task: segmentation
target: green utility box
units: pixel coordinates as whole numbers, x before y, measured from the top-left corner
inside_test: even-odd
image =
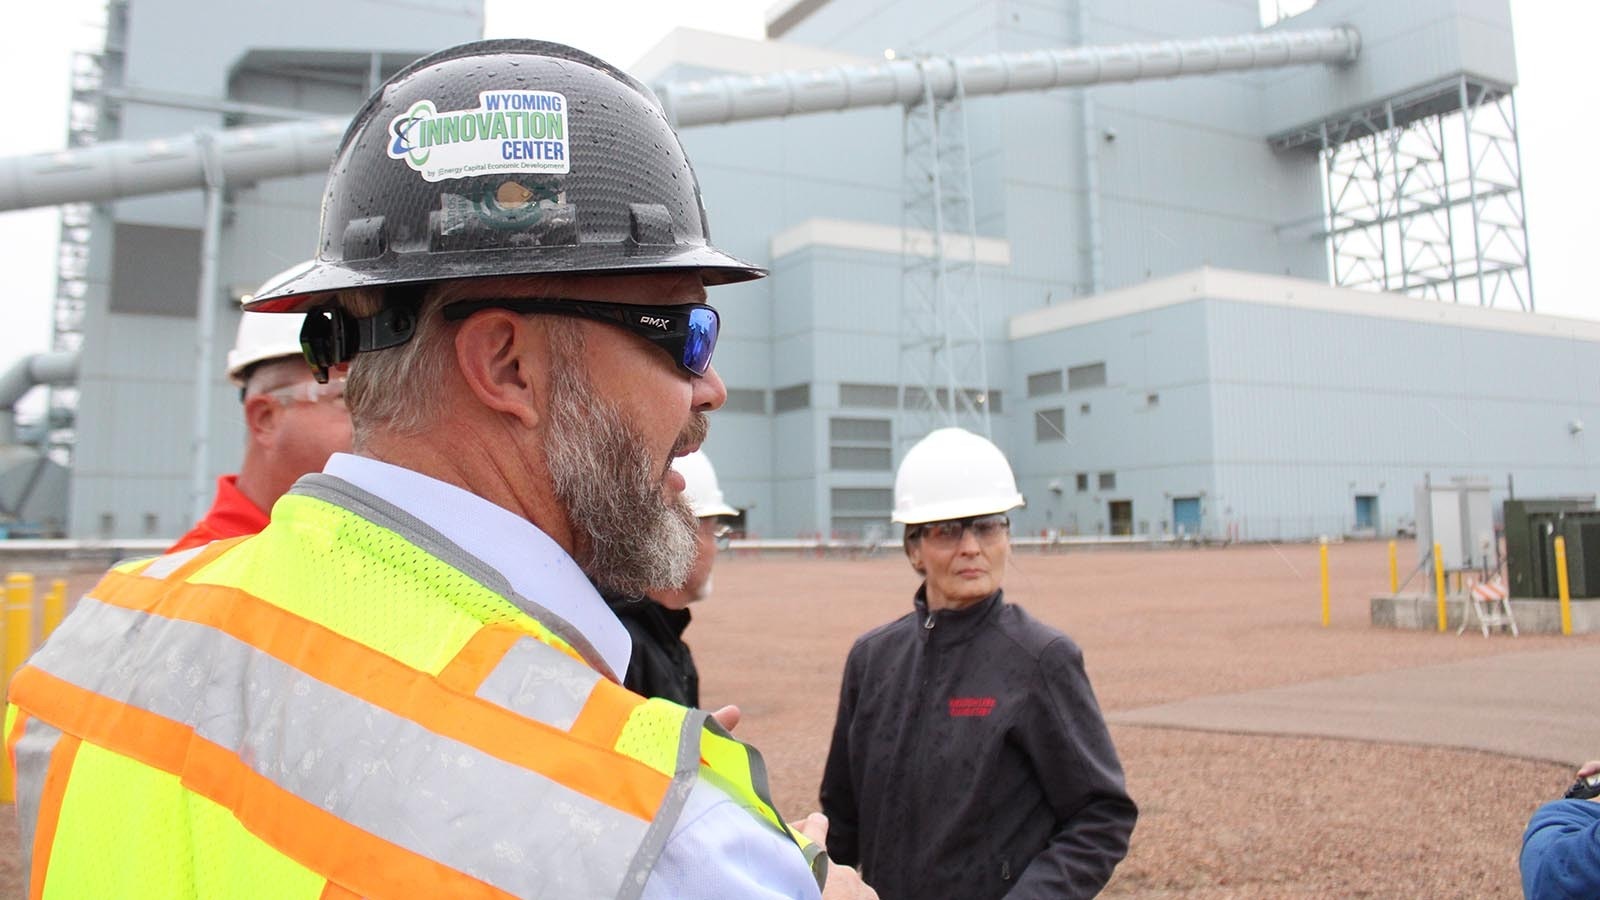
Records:
[[[1593,496],[1584,497],[1507,500],[1503,506],[1503,516],[1509,593],[1513,597],[1559,597],[1554,538],[1559,536],[1565,540],[1569,591],[1571,597],[1600,597],[1600,513]]]

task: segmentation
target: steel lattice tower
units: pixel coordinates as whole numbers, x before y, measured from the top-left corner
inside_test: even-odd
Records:
[[[924,85],[921,99],[905,106],[903,125],[902,261],[899,376],[900,396],[897,456],[916,440],[938,427],[961,426],[986,436],[990,435],[989,386],[985,354],[983,296],[977,261],[977,239],[963,90],[958,69],[948,59],[922,58],[916,61]],[[943,67],[955,80],[956,90],[950,98],[936,98],[930,86],[930,70]]]

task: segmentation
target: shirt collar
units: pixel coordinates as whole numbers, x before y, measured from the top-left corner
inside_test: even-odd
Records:
[[[420,473],[380,461],[344,453],[335,453],[324,468],[325,474],[337,477],[406,511],[504,576],[515,592],[534,601],[560,617],[584,636],[618,677],[626,671],[632,647],[628,633],[569,554],[531,522],[468,491]]]

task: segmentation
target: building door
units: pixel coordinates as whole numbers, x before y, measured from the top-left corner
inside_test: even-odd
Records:
[[[1181,537],[1194,537],[1200,533],[1201,523],[1201,513],[1200,498],[1196,497],[1173,498],[1173,520],[1175,533]]]
[[[1133,535],[1133,517],[1131,501],[1109,501],[1110,534],[1114,536],[1120,536]]]
[[[1373,495],[1358,495],[1354,497],[1355,505],[1355,529],[1359,531],[1376,531],[1377,521],[1377,497]]]

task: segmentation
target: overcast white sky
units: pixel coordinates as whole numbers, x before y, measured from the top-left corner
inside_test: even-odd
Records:
[[[1600,4],[1551,0],[1511,0],[1520,82],[1516,94],[1536,302],[1540,312],[1600,319],[1600,306],[1584,260],[1597,250],[1589,240],[1600,198],[1592,177],[1597,131],[1593,100],[1596,74],[1583,75],[1583,67],[1595,59],[1594,39],[1600,32]],[[71,51],[96,48],[98,36],[87,24],[96,21],[104,0],[53,0],[49,3],[8,2],[0,35],[0,82],[9,86],[6,140],[0,143],[0,157],[59,149],[64,142]],[[573,45],[629,67],[674,26],[688,26],[754,37],[761,33],[769,0],[698,0],[692,3],[662,3],[657,0],[606,0],[577,4],[532,4],[519,0],[488,0],[488,35],[535,35]],[[0,370],[25,353],[48,349],[58,212],[51,209],[0,213],[0,252],[6,271],[0,332]],[[1300,5],[1304,0],[1283,0],[1285,6]]]

